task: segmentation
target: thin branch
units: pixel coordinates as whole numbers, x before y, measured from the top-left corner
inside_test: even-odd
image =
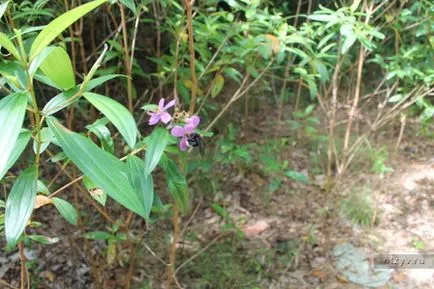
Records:
[[[175,271],[175,274],[179,272],[185,266],[196,258],[211,247],[214,244],[222,237],[226,234],[225,233],[221,233],[216,237],[206,246],[191,257],[179,266],[177,268]]]
[[[191,90],[191,97],[189,109],[189,114],[193,114],[195,110],[195,106],[197,97],[197,86],[198,86],[195,68],[195,51],[194,46],[193,23],[193,19],[192,8],[194,1],[189,2],[188,0],[184,0],[184,4],[187,16],[187,25],[189,45],[190,59],[190,69],[192,85]]]

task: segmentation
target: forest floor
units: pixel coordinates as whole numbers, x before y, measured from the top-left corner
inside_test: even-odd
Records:
[[[196,192],[210,182],[208,177],[195,176],[192,181],[196,197],[191,213],[183,218],[177,256],[177,278],[181,288],[312,289],[362,288],[374,278],[369,274],[352,280],[337,267],[337,257],[332,254],[337,245],[345,244],[349,248],[359,248],[369,256],[375,253],[429,253],[434,251],[434,141],[423,137],[408,137],[403,140],[397,153],[392,153],[386,164],[394,170],[382,175],[370,173],[366,167],[353,169],[338,188],[336,195],[331,197],[324,188],[324,175],[312,175],[308,148],[301,145],[280,150],[280,159],[289,160],[289,167],[310,175],[310,182],[306,184],[286,179],[280,188],[271,194],[266,193],[271,179],[257,170],[244,169],[234,166],[218,167],[212,170],[212,177],[219,185],[214,193]],[[82,231],[70,226],[48,206],[37,210],[34,218],[44,224],[33,232],[60,237],[60,242],[55,245],[32,244],[26,251],[33,288],[62,289],[105,288],[124,288],[131,248],[120,243],[111,246],[105,241],[89,241],[81,237]],[[132,288],[164,288],[168,246],[170,221],[162,220],[148,225],[148,231],[137,248]],[[434,283],[434,269],[412,269],[408,270],[395,270],[386,277],[387,283],[375,288],[414,289],[429,289]],[[9,252],[0,257],[0,278],[17,287],[19,283],[20,262],[17,252]],[[98,230],[107,230],[107,225],[91,208],[82,205],[82,218],[94,228],[99,226]],[[345,199],[353,202],[352,220],[340,210]],[[264,143],[267,138],[253,132],[245,137],[247,142]],[[143,230],[144,222],[136,218],[131,228]],[[396,141],[388,143],[385,136],[382,143],[392,151]],[[368,213],[364,214],[364,206],[368,206]]]

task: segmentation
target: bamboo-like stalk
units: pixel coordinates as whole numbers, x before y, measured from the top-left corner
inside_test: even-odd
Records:
[[[198,86],[196,74],[195,63],[194,35],[193,26],[193,17],[192,8],[195,0],[184,0],[184,5],[187,16],[187,20],[188,42],[190,57],[190,69],[192,85],[191,90],[191,96],[189,110],[189,114],[193,114],[195,110],[196,101],[197,97],[197,86]]]
[[[121,14],[121,18],[122,34],[123,38],[124,60],[124,65],[126,70],[127,78],[127,96],[128,108],[131,113],[133,110],[133,105],[132,84],[132,69],[130,56],[129,52],[128,39],[128,35],[126,23],[126,19],[124,6],[120,3],[119,6]]]

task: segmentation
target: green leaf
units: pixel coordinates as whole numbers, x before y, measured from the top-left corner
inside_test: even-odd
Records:
[[[62,216],[67,222],[73,225],[77,225],[78,215],[77,217],[77,212],[73,206],[69,202],[59,198],[53,197],[55,198],[52,198],[53,203],[56,208]]]
[[[50,158],[50,160],[53,164],[54,163],[67,159],[67,157],[64,152],[61,152],[57,154]]]
[[[63,90],[70,89],[76,85],[75,81],[74,72],[72,65],[71,60],[66,50],[61,47],[57,46],[49,54],[45,59],[40,66],[41,71],[53,82],[59,87]]]
[[[337,16],[335,15],[319,14],[315,14],[313,15],[309,15],[307,18],[312,20],[326,22],[332,22],[337,20]]]
[[[53,238],[41,235],[29,235],[28,238],[39,243],[47,245],[49,244],[53,244],[57,243],[60,239],[56,237]]]
[[[1,32],[0,33],[0,46],[1,46],[11,53],[16,59],[21,60],[21,58],[20,54],[14,45],[11,41],[7,36],[7,35]]]
[[[29,220],[33,210],[36,198],[37,178],[37,167],[32,166],[21,173],[14,184],[6,202],[5,223],[5,233],[8,245],[12,247],[16,245],[26,226]]]
[[[158,105],[152,104],[147,104],[141,107],[141,109],[143,109],[145,111],[154,111],[158,109]]]
[[[136,156],[132,155],[127,158],[127,164],[131,170],[129,175],[131,184],[135,190],[142,203],[144,204],[145,211],[148,218],[150,214],[154,200],[154,196],[153,179],[151,174],[147,175],[144,174],[144,162]]]
[[[41,140],[40,148],[40,152],[38,153],[43,153],[51,142],[53,140],[54,136],[52,132],[48,127],[45,127],[41,129],[40,134],[40,142]],[[38,146],[37,140],[35,137],[33,144],[33,150],[35,153],[36,155],[37,149],[37,144]]]
[[[83,136],[68,130],[53,118],[48,118],[47,122],[65,153],[78,168],[87,176],[100,188],[105,191],[108,195],[125,207],[144,217],[146,216],[145,210],[134,190],[129,183],[128,174],[129,169],[124,163],[111,154],[101,149],[89,139]]]
[[[32,44],[30,51],[30,61],[34,59],[34,58],[69,26],[89,12],[107,1],[108,0],[96,0],[75,8],[66,12],[55,19],[48,24],[38,35]]]
[[[160,128],[155,128],[150,136],[148,146],[146,152],[145,162],[145,166],[144,171],[145,175],[149,175],[154,169],[157,165],[169,141],[170,136],[166,129]]]
[[[91,132],[95,134],[101,142],[101,145],[103,149],[111,153],[114,153],[114,143],[109,130],[105,125],[109,122],[107,118],[103,117],[105,118],[98,119],[92,124],[86,126],[87,129]]]
[[[360,4],[361,0],[356,0],[354,1],[353,2],[353,3],[350,7],[351,11],[354,12],[356,11]]]
[[[16,62],[0,62],[0,74],[5,78],[1,79],[8,84],[12,89],[15,92],[22,92],[26,90],[27,90],[28,86],[26,73],[21,65],[20,65]]]
[[[185,176],[181,172],[175,162],[168,158],[168,157],[164,155],[161,159],[160,164],[164,171],[165,171],[168,185],[169,192],[174,200],[176,204],[181,211],[181,212],[186,213],[188,209],[189,197],[188,185]]]
[[[9,0],[5,1],[0,5],[0,18],[2,18],[6,10],[9,3]]]
[[[357,36],[354,34],[350,34],[346,36],[344,41],[342,45],[341,52],[343,54],[345,54],[351,47],[355,42],[357,40]]]
[[[92,66],[89,72],[84,78],[82,83],[82,87],[83,86],[89,85],[88,84],[93,77],[94,75],[97,71],[101,64],[104,59],[106,52],[107,54],[108,49],[108,45],[106,44],[104,44],[104,48],[102,52]]]
[[[85,186],[92,198],[93,198],[97,201],[103,206],[105,206],[107,198],[107,193],[93,183],[92,180],[85,176],[84,175],[83,182]]]
[[[129,9],[135,14],[137,13],[136,5],[135,4],[134,0],[120,0],[121,3]]]
[[[402,100],[404,96],[401,94],[398,94],[394,95],[388,99],[388,103],[389,102],[393,103],[398,102]]]
[[[287,170],[289,171],[284,172],[284,175],[290,178],[300,182],[305,183],[307,184],[308,182],[309,181],[307,176],[299,172],[291,170]]]
[[[115,238],[112,234],[106,232],[100,231],[91,231],[93,232],[88,232],[83,235],[84,238],[95,240],[106,240],[110,239]]]
[[[28,71],[31,77],[32,76],[36,73],[37,70],[56,47],[54,46],[49,46],[45,48],[44,48],[38,56],[30,63]]]
[[[42,181],[38,180],[37,183],[37,192],[41,193],[45,195],[49,195],[50,193],[49,189],[46,186]]]
[[[48,102],[43,109],[42,112],[45,116],[51,115],[68,106],[78,100],[81,95],[80,92],[83,93],[91,90],[107,81],[122,75],[116,74],[111,74],[113,75],[108,75],[96,78],[89,81],[82,89],[82,91],[80,91],[82,85],[80,84],[73,88],[63,92],[57,95]]]
[[[86,99],[102,113],[107,117],[110,122],[118,129],[120,133],[124,138],[130,148],[134,148],[136,143],[137,135],[137,129],[135,121],[133,117],[129,111],[122,105],[116,101],[103,95],[88,92],[83,94]]]
[[[213,98],[217,96],[221,91],[224,85],[224,77],[220,74],[217,76],[211,91],[211,97]]]
[[[247,11],[245,13],[245,17],[250,20],[254,18],[256,15],[256,9],[252,8],[251,9],[247,9]]]
[[[343,25],[340,28],[340,34],[347,37],[350,35],[354,34],[353,27],[354,29],[354,24],[352,23],[347,23]]]
[[[22,126],[26,109],[27,101],[27,93],[15,93],[7,96],[0,100],[0,148],[0,172],[2,172],[6,169],[7,171],[8,162],[12,155],[17,140]]]
[[[14,164],[18,159],[24,150],[31,137],[32,136],[30,131],[26,130],[22,130],[19,135],[17,140],[14,145],[14,147],[11,153],[3,170],[0,171],[0,180],[2,179],[7,172]]]
[[[57,89],[55,90],[59,90],[62,91],[63,89],[54,82],[48,77],[39,71],[33,75],[33,78],[38,81],[46,85],[52,87]]]
[[[235,81],[239,83],[240,83],[242,78],[242,74],[237,70],[231,67],[225,67],[223,70],[224,73],[229,77]]]

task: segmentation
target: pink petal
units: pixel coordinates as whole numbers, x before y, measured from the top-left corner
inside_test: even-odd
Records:
[[[160,115],[156,113],[152,114],[150,119],[148,123],[149,125],[153,125],[157,124],[160,120]]]
[[[186,119],[187,124],[192,127],[195,128],[199,125],[200,121],[200,117],[195,115],[191,117]]]
[[[190,134],[194,132],[195,131],[195,127],[191,125],[187,124],[184,127],[184,133],[186,134]]]
[[[169,122],[170,122],[170,121],[172,118],[170,114],[166,112],[164,112],[160,114],[161,121],[166,124]]]
[[[176,127],[173,127],[171,131],[171,135],[177,137],[183,137],[185,133],[185,129],[183,127],[179,126],[174,126]]]
[[[170,108],[171,107],[175,106],[176,101],[175,99],[169,102],[169,103],[165,105],[163,109],[166,110]]]
[[[188,148],[187,138],[185,137],[183,137],[180,142],[179,145],[179,146],[182,151],[186,151]]]
[[[164,98],[161,98],[158,105],[160,109],[160,110],[164,110],[164,105],[165,101]]]

